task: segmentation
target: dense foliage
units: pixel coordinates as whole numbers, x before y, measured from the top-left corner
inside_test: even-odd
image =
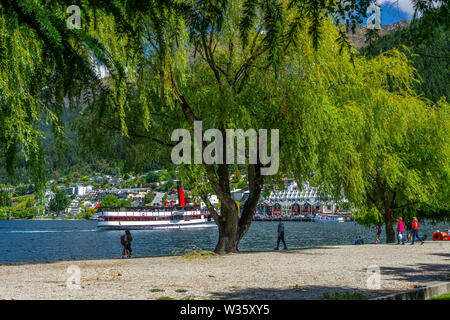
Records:
[[[388,229],[394,210],[411,204],[422,210],[439,207],[447,208],[448,197],[439,186],[448,182],[448,106],[444,100],[439,100],[439,109],[422,99],[412,90],[416,74],[404,54],[396,50],[369,60],[356,54],[346,39],[347,30],[365,15],[369,1],[270,0],[266,1],[94,1],[81,3],[83,29],[68,29],[65,24],[67,1],[0,1],[0,144],[7,172],[13,173],[18,151],[22,150],[37,191],[41,191],[45,180],[44,160],[39,122],[42,116],[52,125],[57,150],[62,150],[62,114],[66,107],[80,108],[80,138],[87,149],[117,159],[124,159],[126,168],[140,169],[147,158],[170,162],[171,134],[174,129],[185,128],[192,132],[195,121],[202,121],[204,130],[214,128],[223,133],[227,129],[278,129],[280,133],[280,173],[294,173],[297,180],[311,180],[339,197],[345,195],[363,211],[375,208],[382,213]],[[219,240],[215,251],[219,253],[237,252],[239,242],[248,230],[266,179],[262,172],[267,166],[260,161],[251,164],[246,158],[245,165],[250,194],[241,212],[231,196],[230,171],[235,169],[223,163],[180,166],[180,175],[203,198],[219,228]],[[429,8],[433,1],[413,1],[427,19],[436,13]],[[434,21],[446,27],[445,15],[448,3],[444,1]],[[213,191],[220,199],[220,212],[209,203],[207,195]],[[101,80],[95,71],[102,64],[109,72],[108,78]],[[393,205],[381,208],[387,196]]]
[[[69,205],[71,201],[71,200],[63,189],[58,188],[55,190],[55,194],[54,197],[50,200],[49,205],[49,210],[53,213],[59,213],[64,211]]]
[[[432,101],[437,102],[442,98],[449,99],[450,95],[450,30],[443,27],[434,30],[433,41],[431,42],[425,41],[417,43],[415,39],[411,39],[410,35],[420,21],[414,21],[406,28],[394,31],[380,38],[361,50],[362,53],[370,57],[374,57],[393,48],[397,48],[409,56],[412,64],[417,70],[417,76],[422,81],[414,83],[414,88],[417,93],[422,94]]]
[[[116,196],[112,195],[108,195],[101,201],[99,207],[131,207],[131,201],[128,199],[118,199]]]

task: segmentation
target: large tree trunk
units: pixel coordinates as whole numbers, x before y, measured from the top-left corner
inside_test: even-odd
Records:
[[[386,229],[386,242],[389,243],[395,243],[396,239],[395,238],[395,233],[393,223],[393,211],[387,208],[384,212],[384,214],[383,212]]]
[[[261,164],[258,160],[258,164],[248,164],[248,178],[250,194],[245,204],[240,219],[238,215],[238,208],[235,201],[231,195],[228,167],[228,164],[222,163],[217,165],[217,171],[214,165],[203,163],[205,169],[210,183],[221,203],[221,211],[219,215],[208,199],[208,195],[204,192],[201,196],[213,218],[218,226],[219,232],[219,239],[214,251],[219,254],[223,254],[239,252],[238,247],[239,242],[248,230],[254,215],[264,182],[264,177],[261,173]],[[195,116],[186,100],[179,92],[172,77],[171,79],[172,84],[180,100],[182,110],[188,122],[193,126],[195,121],[199,119]],[[225,128],[221,128],[222,136],[226,136]],[[226,155],[226,144],[223,144],[223,154]],[[203,141],[201,150],[202,152],[207,142]]]
[[[214,251],[219,254],[235,253],[239,252],[237,247],[239,242],[238,235],[238,212],[236,204],[233,200],[233,203],[221,203],[221,213],[218,224],[219,236],[218,242]]]
[[[254,216],[264,182],[264,176],[261,175],[261,165],[248,164],[248,175],[250,194],[244,205],[240,218],[238,216],[238,209],[234,199],[222,202],[222,214],[220,218],[219,229],[219,240],[216,247],[215,252],[220,254],[233,253],[239,252],[238,246],[240,241],[245,235],[250,227]]]
[[[264,182],[264,176],[260,174],[261,165],[259,164],[254,165],[250,164],[248,166],[248,172],[249,188],[250,192],[249,197],[245,203],[239,220],[238,233],[238,241],[240,241],[247,232],[250,226],[256,211],[256,208],[259,201]]]
[[[240,241],[246,234],[251,224],[256,208],[257,203],[253,203],[249,198],[244,206],[240,220],[238,217],[237,207],[234,202],[231,204],[234,204],[236,209],[224,209],[225,206],[222,206],[220,218],[220,222],[218,223],[219,235],[218,242],[214,251],[215,252],[222,255],[229,253],[239,253],[238,245]]]
[[[244,236],[250,227],[260,196],[263,185],[264,177],[260,173],[260,165],[248,165],[249,175],[248,173],[250,194],[244,205],[240,218],[238,215],[238,207],[231,195],[221,196],[221,212],[219,216],[215,212],[212,212],[218,226],[219,232],[219,237],[218,242],[214,251],[219,254],[237,253],[239,252],[238,245],[240,241]],[[228,174],[226,169],[218,169],[219,177],[222,177],[222,184],[228,187],[227,182],[223,179],[225,175],[220,173],[225,173],[228,180]]]

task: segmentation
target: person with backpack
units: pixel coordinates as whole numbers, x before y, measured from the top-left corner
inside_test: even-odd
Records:
[[[415,238],[416,238],[421,242],[422,246],[424,242],[424,237],[419,237],[419,223],[417,217],[413,217],[412,230],[412,240],[411,245],[414,245]]]
[[[409,217],[406,223],[407,242],[410,242],[412,237],[412,223],[410,218]]]
[[[125,231],[126,235],[126,240],[127,244],[126,245],[126,249],[128,253],[128,257],[130,258],[132,253],[131,243],[133,239],[133,236],[132,238],[130,231],[128,229]]]
[[[122,260],[128,252],[127,251],[127,241],[126,237],[127,237],[126,233],[124,234],[120,237],[120,240],[122,247],[123,245],[123,249],[122,253],[121,258]]]

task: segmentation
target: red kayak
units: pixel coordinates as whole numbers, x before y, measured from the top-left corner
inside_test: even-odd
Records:
[[[441,232],[437,231],[433,233],[432,238],[433,241],[450,241],[450,237],[448,233],[444,232]]]

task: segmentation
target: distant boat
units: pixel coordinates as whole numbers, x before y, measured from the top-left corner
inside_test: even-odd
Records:
[[[189,206],[185,206],[184,191],[179,181],[178,188],[179,206],[174,206],[172,201],[169,207],[166,199],[164,206],[137,207],[131,208],[118,207],[112,208],[98,208],[97,227],[104,229],[170,229],[189,228],[218,227],[207,209],[202,209],[199,205]]]
[[[336,215],[318,215],[314,218],[314,222],[345,222],[345,220],[343,217]]]
[[[91,218],[90,216],[89,220],[97,221],[98,219],[98,213],[94,214]]]
[[[149,207],[127,208],[102,208],[98,215],[98,227],[104,229],[167,229],[190,228],[213,227],[217,226],[207,210],[203,210],[198,207],[193,207],[185,206],[183,207]]]

